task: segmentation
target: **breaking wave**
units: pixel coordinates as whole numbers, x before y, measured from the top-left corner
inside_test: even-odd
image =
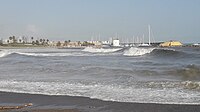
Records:
[[[178,76],[183,78],[181,79],[188,80],[200,80],[200,67],[196,65],[192,64],[193,65],[188,65],[182,68],[175,68],[174,70],[170,70],[168,73],[168,74]]]
[[[134,85],[130,86],[126,86],[114,84],[109,84],[94,82],[86,83],[79,81],[81,82],[45,82],[20,81],[8,80],[3,80],[5,81],[0,81],[0,91],[10,92],[23,93],[36,94],[55,95],[59,95],[80,96],[92,98],[108,101],[127,102],[148,103],[153,103],[174,104],[200,104],[199,101],[199,91],[187,91],[187,89],[199,88],[199,82],[194,82],[194,83],[189,81],[183,82],[150,82],[146,84],[149,87],[143,88],[134,87],[139,83],[135,83]]]
[[[136,47],[132,47],[127,50],[125,50],[123,55],[128,56],[140,56],[150,54],[152,56],[162,56],[160,57],[169,56],[184,56],[182,55],[186,53],[182,52],[181,52],[174,49],[164,48],[144,48]]]
[[[88,47],[86,48],[85,49],[81,51],[82,50],[78,51],[67,51],[57,52],[53,51],[55,52],[43,51],[45,50],[40,51],[36,49],[32,50],[34,49],[26,50],[28,49],[24,50],[19,49],[13,50],[0,50],[0,58],[5,57],[12,54],[15,54],[27,56],[44,57],[57,57],[74,56],[94,56],[109,55],[104,53],[111,53],[116,52],[122,50],[122,48],[109,48],[111,49],[97,48]]]
[[[94,56],[105,55],[109,55],[113,53],[115,55],[133,56],[140,56],[149,54],[150,56],[167,57],[174,57],[174,56],[178,57],[189,56],[185,53],[174,49],[164,48],[148,48],[132,47],[128,49],[118,48],[100,48],[86,47],[85,49],[78,51],[69,51],[55,52],[55,49],[53,52],[49,51],[47,52],[36,50],[31,51],[27,50],[26,51],[20,50],[4,50],[0,51],[0,58],[3,57],[5,57],[12,54],[16,54],[28,56],[34,56],[47,57],[64,56]]]
[[[83,51],[93,53],[107,53],[116,52],[120,50],[122,50],[122,48],[105,48],[107,49],[103,48],[96,48],[90,47],[86,47],[86,48],[81,51]]]
[[[43,57],[54,57],[59,56],[57,57],[61,56],[59,57],[70,56],[89,56],[87,54],[79,53],[28,53],[16,52],[16,54],[18,54],[28,56],[34,56],[38,57],[36,56]]]
[[[169,48],[156,48],[158,49],[154,49],[152,53],[150,54],[154,56],[165,57],[175,57],[173,56],[179,57],[186,56],[186,52],[185,54],[184,52]]]
[[[19,51],[15,50],[17,51],[7,50],[3,50],[5,51],[0,51],[0,58],[5,57],[9,55],[16,54],[26,56],[41,57],[59,57],[74,56],[100,56],[105,54],[92,54],[86,53],[79,51],[81,52],[60,52],[56,53],[50,52],[27,52]]]
[[[155,48],[143,48],[131,47],[130,49],[126,50],[125,50],[123,55],[128,56],[139,56],[151,53]]]
[[[20,52],[2,52],[4,53],[0,53],[0,58],[5,57],[12,54],[16,54],[25,56],[40,57],[60,57],[75,56],[79,57],[84,56],[103,56],[107,54],[91,54],[78,52],[70,53],[34,53]]]
[[[0,51],[0,58],[3,57],[5,57],[13,53],[12,51],[7,50],[4,50]]]
[[[12,54],[17,54],[26,56],[30,56],[43,57],[48,57],[63,56],[89,56],[87,54],[79,53],[29,53],[25,52],[11,51],[6,50],[4,51],[0,51],[0,58],[5,57]]]
[[[168,82],[170,81],[166,81],[164,82],[148,82],[145,86],[149,88],[159,88],[163,89],[172,88],[177,88],[184,89],[195,90],[199,92],[200,88],[200,82],[196,81],[188,81],[178,82],[174,81],[174,82],[172,81]]]

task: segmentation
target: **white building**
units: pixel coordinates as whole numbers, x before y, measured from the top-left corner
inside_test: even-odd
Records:
[[[17,38],[17,43],[23,43],[24,40],[23,40],[21,36]]]
[[[114,47],[115,46],[117,46],[115,47],[120,46],[120,42],[119,39],[113,39],[113,43],[112,41]]]
[[[101,46],[102,44],[102,42],[100,41],[88,41],[86,42],[91,43],[95,45],[96,46]]]
[[[8,39],[4,39],[6,40],[3,40],[3,44],[6,44],[13,43],[13,41]]]
[[[102,44],[109,45],[110,45],[110,41],[102,41]]]

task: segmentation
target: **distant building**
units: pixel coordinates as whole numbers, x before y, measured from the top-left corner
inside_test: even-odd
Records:
[[[120,42],[119,39],[113,39],[112,45],[118,47],[116,46],[120,46]]]
[[[67,45],[67,47],[80,47],[82,45],[78,42],[69,42]]]
[[[56,46],[57,42],[55,41],[49,41],[48,44],[50,46]]]
[[[192,44],[192,47],[200,47],[200,43],[196,43],[198,44]]]
[[[101,46],[102,44],[102,42],[100,41],[86,41],[89,43],[94,44],[94,46]]]
[[[21,36],[17,38],[17,43],[23,43],[24,41],[22,37]]]
[[[102,41],[102,44],[106,45],[110,45],[110,41]]]
[[[180,42],[178,41],[170,41],[162,43],[158,46],[165,47],[178,47],[184,45]]]
[[[13,43],[13,41],[8,39],[6,39],[1,41],[3,42],[1,43],[6,44]]]

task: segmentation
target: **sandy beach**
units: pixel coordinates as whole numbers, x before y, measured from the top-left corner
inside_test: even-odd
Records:
[[[61,96],[55,96],[37,95],[14,93],[0,92],[0,104],[1,106],[14,105],[20,105],[28,103],[33,103],[33,106],[17,110],[7,110],[10,112],[61,112],[197,112],[200,110],[200,106],[198,105],[177,105],[169,104],[171,105],[165,104],[151,104],[131,103],[123,103],[107,101],[102,101],[100,100],[81,97]]]

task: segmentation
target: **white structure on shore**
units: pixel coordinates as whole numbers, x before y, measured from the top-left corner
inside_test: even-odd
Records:
[[[119,39],[113,39],[113,43],[112,41],[113,46],[117,47],[120,46],[120,42]]]

